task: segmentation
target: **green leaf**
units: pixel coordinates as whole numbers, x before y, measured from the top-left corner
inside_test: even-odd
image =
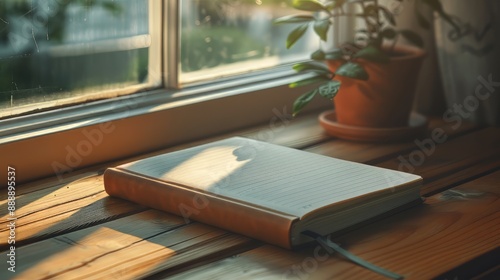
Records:
[[[382,13],[387,21],[392,25],[395,26],[396,24],[395,18],[392,12],[387,9],[386,7],[380,6],[379,5],[379,9],[383,12]]]
[[[315,21],[314,26],[314,30],[316,34],[320,37],[320,39],[326,42],[327,38],[327,33],[329,29],[330,25],[330,21],[328,19],[326,20],[319,20]]]
[[[326,9],[331,10],[338,8],[339,8],[347,1],[345,0],[337,0],[335,1],[331,1],[325,5]]]
[[[380,35],[384,38],[390,39],[394,39],[395,38],[397,34],[395,30],[391,28],[386,28],[383,30],[382,31]]]
[[[360,58],[379,63],[387,63],[389,62],[389,58],[383,51],[376,47],[371,45],[368,45],[368,46],[360,50],[352,57],[356,58]]]
[[[411,43],[421,48],[425,47],[424,46],[424,42],[422,38],[416,32],[409,30],[403,30],[399,32],[401,33],[400,34]]]
[[[308,11],[318,12],[322,10],[326,10],[326,7],[320,2],[316,0],[293,0],[292,5],[293,8],[301,10]]]
[[[340,87],[341,83],[340,81],[332,80],[328,82],[319,86],[318,89],[319,94],[324,97],[331,100],[332,99],[336,96]]]
[[[369,78],[368,74],[361,65],[358,64],[353,62],[349,62],[345,64],[344,64],[339,67],[335,73],[336,74],[342,76],[360,80],[368,80]]]
[[[311,59],[315,60],[320,61],[325,59],[325,53],[320,49],[312,53],[310,57],[311,57]]]
[[[292,30],[292,32],[288,35],[286,43],[287,50],[288,49],[294,45],[304,34],[306,31],[308,27],[308,24],[303,24]]]
[[[376,19],[378,18],[378,7],[372,4],[365,6],[364,11],[364,16],[367,17],[372,17]]]
[[[329,51],[325,53],[325,59],[330,60],[338,60],[343,59],[344,54],[343,53],[341,49],[336,49]]]
[[[319,82],[322,82],[330,80],[330,75],[324,75],[319,75],[301,80],[294,82],[293,82],[289,84],[289,88],[295,88],[308,85]]]
[[[288,16],[281,17],[279,18],[274,20],[273,23],[276,24],[280,24],[297,23],[310,22],[314,20],[315,19],[313,16],[309,15],[290,15]]]
[[[329,69],[325,64],[317,62],[311,62],[306,62],[294,64],[292,68],[296,71],[299,72],[307,71],[309,70],[318,72],[323,73],[329,74],[331,73]]]
[[[317,88],[305,93],[300,96],[294,101],[293,108],[293,113],[292,113],[294,117],[308,104],[309,104],[316,95],[317,94],[319,90]]]
[[[379,13],[379,8],[375,5],[371,4],[366,6],[362,9],[364,10],[363,15],[365,22],[367,28],[370,33],[376,33],[381,24]]]

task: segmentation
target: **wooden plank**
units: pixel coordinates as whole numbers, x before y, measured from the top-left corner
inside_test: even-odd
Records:
[[[47,178],[38,180],[20,185],[16,186],[16,197],[27,194],[31,193],[48,188],[52,188],[54,187],[67,185],[81,180],[85,180],[87,178],[94,177],[98,172],[94,169],[95,170],[84,172],[75,172],[70,174],[66,176],[60,180],[56,178]],[[5,193],[1,192],[0,195],[0,201],[3,201],[5,198]]]
[[[109,166],[114,166],[123,163],[159,154],[182,149],[233,136],[241,136],[285,146],[300,149],[327,141],[337,141],[337,140],[325,134],[318,122],[318,112],[298,117],[288,121],[289,116],[285,116],[283,121],[276,124],[270,123],[246,129],[239,130],[216,136],[214,136],[184,144],[182,144],[134,157],[114,161],[84,169],[75,171],[68,175],[63,176],[60,180],[56,178],[47,178],[24,184],[18,188],[17,193],[19,195],[33,192],[58,185],[64,185],[79,180],[97,175]],[[443,129],[450,137],[455,137],[478,129],[478,126],[472,123],[464,122],[458,127],[453,127],[453,124],[448,123],[439,118],[431,118],[429,126],[429,130],[437,128]],[[379,146],[381,144],[372,144],[343,141],[343,145],[360,145],[353,150],[361,151],[364,145]],[[0,201],[5,200],[5,194],[0,192]],[[349,153],[341,153],[339,158]],[[409,143],[405,143],[403,147],[407,147]],[[347,152],[353,152],[352,148]]]
[[[65,233],[79,230],[90,226],[119,218],[146,210],[147,208],[116,199],[112,199],[106,196],[92,203],[91,207],[86,207],[69,211],[66,211],[51,217],[45,217],[40,213],[32,218],[33,222],[27,224],[21,223],[16,229],[16,245],[18,247]],[[1,250],[8,248],[8,244],[2,239]],[[6,230],[5,235],[8,235]]]
[[[19,218],[17,228],[19,233],[16,237],[19,245],[27,244],[62,233],[65,233],[134,213],[145,210],[135,204],[107,197],[103,190],[102,176],[94,176],[70,183],[43,189],[18,197],[17,203],[22,206],[17,213]],[[313,147],[315,152],[331,155],[349,159],[354,156],[358,161],[364,162],[376,159],[390,152],[394,153],[408,147],[409,143],[404,143],[393,146],[361,143],[354,143],[343,141],[330,141],[321,145]],[[0,240],[0,250],[5,248],[7,240]],[[6,232],[9,228],[3,227],[0,232]],[[474,127],[465,127],[469,130]],[[442,124],[436,122],[436,126]]]
[[[21,218],[19,219],[17,240],[19,246],[46,238],[86,227],[142,211],[143,209],[134,204],[111,198],[107,198],[103,191],[101,176],[93,176],[68,184],[62,184],[52,187],[47,183],[41,188],[30,186],[28,192],[18,197],[18,204],[23,206],[18,210]],[[305,125],[312,125],[317,122],[310,118],[307,122],[300,123],[299,128],[294,127],[294,136],[289,139],[286,134],[280,134],[275,138],[270,140],[298,147],[319,141],[323,141],[325,137],[313,133],[313,137],[305,141],[300,140],[302,136],[296,133],[303,130]],[[371,150],[376,150],[379,156],[383,156],[388,151],[378,145],[371,145]],[[378,158],[362,149],[363,153],[358,153],[371,159]],[[343,141],[330,141],[328,145],[338,146]],[[248,136],[260,134],[262,130],[249,132]],[[341,155],[352,155],[352,150],[345,150]],[[1,249],[6,247],[5,241],[1,241]],[[396,146],[395,150],[402,149]]]
[[[471,133],[480,129],[478,126],[470,123],[464,123],[458,127],[454,127],[454,125],[446,122],[441,119],[432,119],[429,124],[428,134],[419,138],[404,142],[388,143],[369,143],[340,140],[331,141],[307,148],[306,150],[310,152],[326,155],[337,158],[370,164],[375,164],[381,161],[395,157],[406,152],[410,152],[418,147],[415,142],[420,142],[431,137],[433,131],[440,130],[447,136],[449,140],[459,137],[466,134]]]
[[[435,277],[479,256],[500,245],[500,190],[498,186],[500,175],[499,171],[460,186],[454,189],[457,193],[447,192],[429,197],[424,205],[410,209],[378,222],[356,230],[334,240],[353,253],[373,263],[405,276],[408,279],[429,279]],[[276,278],[295,279],[385,279],[369,271],[361,268],[335,255],[330,255],[318,246],[312,246],[298,252],[293,252],[269,245],[265,245],[239,255],[180,273],[168,279],[272,279]],[[452,275],[451,279],[460,279],[459,275]],[[489,270],[486,265],[482,270]]]
[[[424,169],[419,174],[427,179],[427,173],[434,174],[433,168],[424,168],[427,163],[433,165],[433,161],[441,159],[443,155],[447,155],[442,165],[449,167],[449,170],[442,169],[441,171],[444,175],[440,177],[431,177],[425,182],[437,182],[429,186],[425,185],[423,189],[424,193],[433,191],[437,188],[439,189],[446,188],[447,184],[453,186],[457,183],[469,180],[483,173],[487,173],[498,168],[499,158],[495,144],[498,143],[499,129],[485,129],[458,137],[440,145],[438,150],[444,150],[436,154],[437,159],[434,158],[421,166]],[[478,148],[464,154],[456,152],[467,148],[472,142]],[[329,142],[320,145],[324,147],[335,146],[337,142]],[[482,170],[478,168],[481,165],[486,168],[490,168],[490,170]],[[455,173],[460,170],[462,175],[458,176]],[[372,156],[368,153],[366,153],[368,158]],[[330,149],[331,152],[336,149]],[[461,171],[467,170],[466,173]],[[472,156],[472,160],[468,159]],[[384,166],[390,168],[392,166]],[[489,159],[492,159],[491,163]]]
[[[338,158],[365,163],[374,164],[381,167],[412,173],[422,176],[427,183],[434,182],[422,189],[422,195],[426,195],[475,177],[482,173],[490,172],[500,167],[500,145],[500,128],[485,128],[455,138],[451,137],[442,143],[431,143],[431,138],[419,139],[426,145],[417,145],[413,143],[405,143],[380,145],[365,143],[353,143],[345,141],[331,141],[305,149],[307,151]],[[469,171],[456,175],[465,170]],[[384,155],[389,155],[389,159]]]
[[[16,210],[16,215],[19,219],[32,213],[58,205],[76,200],[83,197],[90,197],[99,193],[102,192],[102,178],[97,176],[92,176],[81,180],[77,180],[66,184],[58,184],[54,186],[48,186],[42,189],[27,193],[16,193],[16,201],[17,205]],[[3,221],[8,215],[6,208],[0,208],[0,215]],[[23,189],[21,186],[19,189]]]
[[[476,168],[469,168],[478,165],[488,166],[493,169],[499,168],[500,150],[500,129],[496,128],[487,128],[445,142],[436,146],[432,151],[429,144],[428,150],[417,147],[410,152],[380,163],[376,166],[418,174],[424,178],[424,182],[432,182],[445,177],[450,178],[430,185],[422,189],[422,194],[425,195],[446,188],[466,179],[462,176],[455,175],[465,169],[482,172]]]
[[[73,171],[69,174],[64,174],[61,179],[53,177],[46,178],[23,184],[17,191],[18,194],[22,194],[32,192],[59,184],[66,184],[73,181],[96,175],[109,166],[114,166],[123,163],[168,152],[182,149],[234,136],[242,136],[290,147],[300,148],[318,143],[326,140],[330,138],[324,132],[317,120],[318,112],[314,113],[306,114],[294,119],[290,119],[290,115],[280,116],[275,119],[271,119],[269,123],[230,132],[219,135],[207,137],[199,140],[186,143],[182,143],[178,145],[123,159],[118,159],[105,163]],[[0,193],[0,201],[4,199],[4,193]]]
[[[68,178],[64,178],[60,181],[56,179],[45,179],[19,186],[16,191],[16,200],[17,233],[16,240],[18,246],[31,243],[46,238],[127,215],[144,210],[144,208],[131,203],[107,198],[102,182],[102,178],[99,174],[98,167],[72,173]],[[309,114],[292,121],[285,120],[276,124],[268,124],[177,146],[148,154],[109,163],[100,167],[102,170],[108,166],[113,166],[141,158],[181,149],[232,136],[239,135],[282,145],[298,148],[304,145],[310,145],[328,138],[323,132],[317,121],[317,114]],[[0,207],[0,225],[7,224],[7,207]],[[0,195],[0,205],[7,205],[7,193],[3,191]],[[0,250],[6,249],[7,240],[0,240]],[[0,226],[0,233],[6,232],[8,228]]]
[[[68,184],[40,190],[35,192],[22,195],[16,198],[16,245],[20,246],[63,233],[72,231],[128,215],[143,211],[148,208],[122,200],[111,198],[103,191],[102,176],[94,177]],[[4,213],[1,222],[0,233],[7,234],[9,228],[5,226],[8,222]],[[0,241],[0,250],[5,250],[8,246],[6,238]]]
[[[351,142],[347,141],[333,140],[324,134],[318,124],[315,115],[310,115],[306,117],[292,122],[283,128],[273,129],[263,126],[238,133],[241,135],[259,140],[263,140],[282,145],[297,148],[308,146],[329,139],[331,140],[324,145],[315,146],[307,150],[335,157],[348,159],[353,161],[368,162],[378,159],[383,156],[387,157],[388,153],[402,152],[405,149],[414,147],[412,143],[398,143],[386,145]],[[41,180],[34,183],[27,184],[19,187],[16,193],[18,203],[24,206],[28,204],[22,196],[25,194],[32,193],[31,197],[43,197],[57,189],[61,189],[63,186],[75,188],[89,184],[93,180],[100,181],[101,179],[95,171],[77,175],[71,177],[71,180],[63,180],[59,182],[52,180]],[[211,138],[196,142],[186,144],[140,156],[107,164],[104,168],[107,166],[116,165],[121,163],[176,150],[236,135],[234,132],[226,135]],[[451,126],[439,120],[432,120],[430,127],[431,129],[438,128],[442,128],[451,136],[456,135],[476,129],[477,127],[471,124],[464,124],[457,130],[452,129]],[[0,193],[0,201],[5,203],[6,197],[6,193]],[[0,215],[3,216],[8,212],[3,207],[0,211]],[[80,198],[74,190],[71,191],[75,194],[73,198],[75,200]],[[75,183],[81,181],[81,184],[75,185]],[[37,210],[30,209],[32,212]]]
[[[421,192],[427,196],[433,195],[439,192],[444,189],[457,186],[465,183],[471,180],[481,177],[499,170],[500,168],[500,156],[493,156],[483,159],[482,161],[462,169],[461,170],[447,175],[448,176],[441,177],[436,180],[426,183],[423,187]]]
[[[110,275],[123,279],[133,279],[140,275],[151,274],[169,267],[181,266],[193,259],[201,258],[205,255],[218,254],[223,251],[225,246],[231,248],[231,253],[239,247],[248,249],[256,241],[237,235],[228,233],[219,229],[197,223],[185,225],[183,218],[153,210],[149,210],[144,212],[129,216],[100,225],[62,235],[16,249],[16,272],[13,279],[33,279],[50,278],[73,279],[95,279],[102,278],[109,279]],[[11,272],[2,269],[0,273],[0,279],[7,279],[7,276],[12,276]]]
[[[106,223],[107,224],[103,225],[94,226],[29,245],[16,249],[16,277],[27,279],[35,279],[44,277],[65,269],[70,268],[76,265],[81,265],[86,261],[93,258],[101,252],[107,252],[117,250],[131,245],[144,239],[150,238],[158,234],[170,231],[185,224],[181,218],[151,210]],[[3,270],[0,270],[0,279],[7,279],[1,276],[7,276]],[[146,227],[148,230],[142,230]]]
[[[299,149],[329,140],[332,138],[326,134],[319,124],[318,119],[318,113],[314,113],[296,119],[292,119],[287,122],[282,123],[282,125],[275,125],[271,123],[258,128],[245,131],[238,132],[235,134],[261,141]],[[234,135],[234,133],[222,135],[220,139],[226,138]]]
[[[436,279],[455,279],[459,277],[462,279],[480,280],[491,279],[500,279],[500,247],[496,247],[488,252],[474,259],[467,262],[463,263],[459,266],[455,267],[451,270],[444,273],[434,278]],[[491,269],[483,269],[488,266],[484,264],[490,264]]]
[[[218,250],[222,248],[220,244],[217,243],[217,239],[211,239],[194,246],[206,246],[211,249],[207,249],[200,255],[180,255],[175,259],[179,261],[174,265],[170,262],[157,262],[156,259],[161,259],[163,257],[149,254],[142,256],[144,263],[153,262],[159,264],[153,268],[149,268],[150,273],[157,273],[161,271],[165,273],[173,272],[201,258],[205,261],[221,259],[222,255],[217,254]],[[123,269],[131,269],[134,267],[129,264],[134,263],[136,255],[128,252],[128,249],[116,251],[112,250],[105,252],[100,252],[104,255],[108,256],[113,259],[118,259],[124,261]],[[240,248],[248,245],[248,240],[244,238],[244,241],[233,243],[228,243],[224,250],[232,251],[234,253]],[[469,135],[467,135],[457,138],[457,140],[468,144]],[[450,144],[454,146],[453,142],[443,143],[443,147]],[[488,150],[489,145],[478,145]],[[73,268],[64,271],[64,273],[69,273],[74,269]],[[119,267],[119,264],[113,263],[112,267]],[[453,162],[456,158],[449,158],[447,159]],[[483,131],[473,133],[482,135]],[[454,156],[460,158],[460,155],[455,153]],[[143,273],[147,273],[139,268],[137,269]],[[145,233],[150,229],[144,228]],[[107,226],[106,222],[100,226]],[[188,237],[187,237],[182,241],[188,241]],[[159,252],[160,256],[166,252]],[[235,238],[232,235],[227,238]],[[167,258],[171,261],[171,256]],[[106,271],[110,268],[107,268],[103,271]],[[190,253],[192,251],[186,250]],[[110,198],[110,199],[114,200],[116,199]],[[147,259],[151,257],[153,259]],[[63,273],[60,271],[57,273]],[[132,271],[131,273],[135,275]]]
[[[64,271],[53,279],[133,279],[148,277],[156,278],[169,273],[169,271],[176,271],[183,270],[191,264],[203,264],[204,259],[212,259],[215,257],[228,257],[236,253],[244,252],[256,247],[256,242],[238,235],[228,233],[208,227],[202,227],[203,230],[213,229],[213,231],[199,233],[194,237],[194,225],[191,227],[185,227],[178,230],[184,233],[179,232],[176,237],[164,234],[151,239],[151,243],[143,242],[137,243],[130,247],[116,254],[108,254],[99,257],[93,262],[69,271]],[[132,260],[128,257],[132,255],[137,256]],[[118,258],[121,255],[126,257],[122,259]],[[199,223],[195,226],[202,226]],[[186,236],[191,237],[186,239]]]

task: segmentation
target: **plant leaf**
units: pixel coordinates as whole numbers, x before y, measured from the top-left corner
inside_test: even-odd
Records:
[[[317,62],[310,61],[310,62],[297,63],[292,67],[295,71],[300,72],[311,70],[314,71],[327,74],[331,74],[330,70],[329,69],[325,64]]]
[[[389,62],[389,58],[383,51],[376,47],[371,45],[368,45],[368,46],[360,50],[355,54],[352,56],[355,58],[360,58],[379,63],[387,63]]]
[[[392,12],[387,9],[386,7],[380,6],[379,5],[379,9],[383,12],[382,13],[387,21],[392,25],[395,26],[396,24],[395,18]]]
[[[331,1],[325,5],[326,9],[331,10],[341,7],[346,1],[347,0],[338,0],[334,1]]]
[[[320,49],[312,53],[310,57],[311,57],[311,59],[318,61],[324,60],[325,58],[325,52],[324,52]]]
[[[373,17],[374,19],[378,19],[377,18],[378,7],[372,4],[365,6],[364,11],[364,16],[367,17]]]
[[[336,60],[343,59],[344,55],[341,49],[335,49],[330,51],[329,51],[325,53],[325,59],[330,60]]]
[[[332,80],[328,82],[324,84],[323,84],[318,87],[318,91],[321,96],[331,100],[332,99],[336,96],[340,87],[341,83],[341,82],[336,80]]]
[[[308,27],[308,24],[303,24],[292,30],[292,32],[288,35],[287,39],[286,44],[287,49],[291,48],[304,34],[306,31]]]
[[[314,30],[316,34],[320,37],[320,39],[326,42],[327,38],[327,33],[329,29],[330,25],[330,21],[328,19],[326,20],[319,20],[315,21],[314,26]]]
[[[279,24],[298,23],[309,22],[314,20],[315,18],[311,15],[291,15],[282,17],[279,18],[274,20],[273,23],[275,24]]]
[[[382,30],[381,35],[383,38],[391,39],[393,39],[395,38],[397,34],[395,30],[391,28],[384,28],[386,29]]]
[[[368,74],[361,65],[358,64],[353,62],[346,62],[348,63],[342,65],[336,70],[335,74],[342,76],[360,80],[366,80],[370,79]]]
[[[308,78],[294,82],[293,82],[289,84],[289,88],[295,88],[303,86],[308,85],[319,82],[327,81],[331,80],[329,75],[324,74],[322,75],[318,74],[320,75],[318,75]]]
[[[293,111],[292,113],[294,117],[308,104],[309,104],[319,91],[318,88],[316,88],[303,94],[296,99],[293,104]]]
[[[409,30],[403,30],[399,32],[401,33],[400,34],[411,43],[421,48],[425,47],[424,46],[424,42],[422,38],[416,32]]]
[[[296,9],[307,11],[309,11],[318,12],[322,10],[326,10],[326,7],[320,2],[316,0],[293,0],[292,3],[292,7]]]

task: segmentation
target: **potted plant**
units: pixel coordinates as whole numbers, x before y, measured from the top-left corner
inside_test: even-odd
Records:
[[[322,41],[326,41],[331,27],[341,18],[349,17],[361,20],[363,24],[355,32],[354,41],[343,43],[332,50],[319,49],[311,54],[312,61],[295,64],[293,68],[299,72],[313,72],[313,76],[291,83],[289,87],[296,87],[318,83],[318,86],[297,98],[293,106],[294,116],[298,113],[317,95],[333,100],[336,120],[339,124],[354,127],[387,128],[408,126],[409,118],[413,100],[416,80],[425,53],[422,49],[423,41],[417,33],[408,29],[397,29],[395,16],[392,11],[376,0],[323,0],[293,0],[292,5],[295,9],[314,13],[285,16],[275,20],[275,24],[300,24],[288,34],[287,48],[293,47],[310,26]],[[415,13],[421,25],[428,28],[431,24],[420,14],[419,9],[426,5],[430,7],[447,21],[451,22],[451,18],[443,10],[438,0],[422,0],[417,3]],[[402,37],[415,46],[403,46],[397,43]]]

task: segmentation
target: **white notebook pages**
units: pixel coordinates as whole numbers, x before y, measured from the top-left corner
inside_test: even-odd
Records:
[[[301,218],[312,210],[383,191],[388,192],[395,191],[397,187],[422,178],[415,175],[347,161],[239,137],[231,138],[184,150],[157,156],[144,160],[121,165],[119,168],[168,182],[265,207]]]

